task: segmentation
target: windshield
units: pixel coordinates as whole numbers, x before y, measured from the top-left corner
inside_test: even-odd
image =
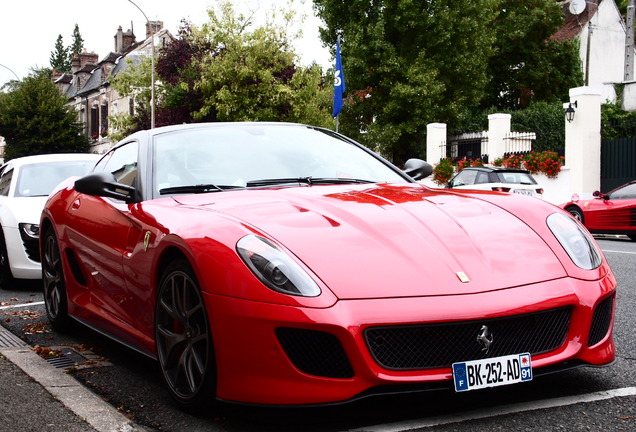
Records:
[[[48,196],[51,191],[60,183],[69,177],[78,176],[82,176],[88,172],[95,164],[95,160],[78,160],[74,161],[42,162],[21,166],[15,189],[14,196],[21,197]]]
[[[163,133],[154,138],[154,188],[155,196],[163,194],[193,192],[187,186],[203,185],[202,191],[224,190],[246,187],[269,187],[290,184],[326,184],[331,178],[334,183],[353,182],[404,182],[408,181],[397,169],[352,143],[348,142],[329,132],[295,125],[246,124],[237,123],[187,129]]]

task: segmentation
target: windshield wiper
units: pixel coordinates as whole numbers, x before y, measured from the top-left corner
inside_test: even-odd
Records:
[[[280,185],[291,184],[321,185],[330,184],[340,184],[363,183],[373,183],[375,181],[349,178],[330,178],[308,177],[298,177],[296,178],[277,178],[248,181],[246,184],[247,187],[260,187]]]
[[[166,194],[191,193],[199,193],[216,192],[228,190],[233,189],[243,189],[243,186],[227,185],[205,184],[201,184],[197,185],[191,185],[177,186],[159,189],[159,194],[163,195]]]

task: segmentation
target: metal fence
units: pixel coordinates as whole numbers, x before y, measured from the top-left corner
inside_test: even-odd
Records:
[[[554,151],[560,156],[564,156],[565,152],[565,130],[559,131],[527,132],[511,132],[504,137],[505,143],[505,157],[515,154],[521,156],[525,155],[531,152]]]
[[[446,157],[450,158],[455,162],[466,159],[467,160],[475,160],[479,159],[484,163],[488,163],[489,158],[488,149],[488,136],[486,132],[479,132],[450,136],[449,135],[448,142],[443,144],[444,148],[441,154],[446,154]]]

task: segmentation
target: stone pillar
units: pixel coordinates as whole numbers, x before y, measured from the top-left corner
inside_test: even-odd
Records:
[[[496,159],[504,155],[506,148],[506,137],[511,131],[511,114],[495,113],[488,116],[489,127],[488,136],[488,147],[487,152],[489,156],[489,163],[492,163]],[[485,153],[483,149],[481,153]]]
[[[570,102],[563,105],[564,109],[571,103],[575,111],[573,121],[569,122],[565,121],[565,165],[570,169],[570,194],[577,193],[581,199],[591,199],[593,192],[600,189],[601,127],[601,95],[599,91],[590,87],[578,87],[569,90]]]
[[[427,137],[426,158],[428,162],[434,165],[438,163],[443,158],[447,155],[445,154],[447,135],[447,125],[444,123],[431,123],[427,125]]]

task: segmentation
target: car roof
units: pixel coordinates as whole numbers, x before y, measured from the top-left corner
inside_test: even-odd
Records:
[[[512,168],[491,166],[485,167],[487,166],[481,166],[479,167],[467,167],[461,170],[473,170],[487,172],[507,172],[522,173],[528,173],[529,175],[530,171],[523,169]]]
[[[125,137],[108,150],[109,151],[126,143],[132,140],[139,139],[143,136],[147,138],[152,135],[158,135],[163,133],[181,130],[190,130],[198,128],[221,128],[230,126],[235,127],[248,127],[253,128],[266,126],[298,127],[325,130],[324,128],[299,123],[267,121],[269,122],[247,121],[245,122],[215,122],[189,123],[163,126],[152,129],[144,129],[133,133]]]
[[[97,161],[101,156],[101,155],[90,153],[59,153],[55,154],[48,154],[34,155],[11,159],[2,165],[10,164],[17,168],[28,164],[48,162],[66,161],[85,160],[93,160]]]

